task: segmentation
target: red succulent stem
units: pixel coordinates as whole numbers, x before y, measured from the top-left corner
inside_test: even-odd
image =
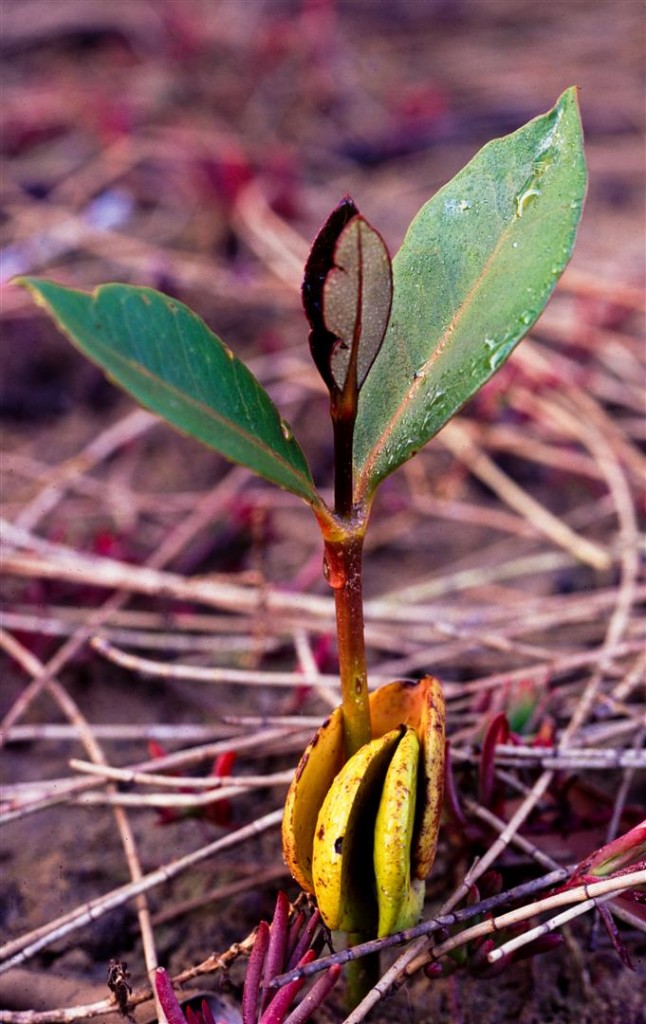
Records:
[[[336,538],[325,538],[325,575],[334,592],[336,615],[338,651],[346,749],[346,758],[350,757],[363,745],[371,739],[371,733],[364,629],[362,583],[362,556],[364,524],[349,527]]]

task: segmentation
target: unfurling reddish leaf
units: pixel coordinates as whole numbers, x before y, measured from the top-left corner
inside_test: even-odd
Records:
[[[203,816],[213,824],[223,827],[229,826],[231,822],[232,812],[231,802],[225,798],[207,806]],[[225,778],[230,776],[236,759],[236,751],[230,750],[219,755],[214,762],[211,775],[217,778]]]
[[[346,197],[332,213],[316,237],[306,266],[302,292],[304,308],[311,327],[309,342],[313,358],[333,398],[345,393],[356,397],[381,346],[388,323],[392,299],[392,275],[390,258],[382,238],[361,215],[350,197]]]
[[[610,876],[623,870],[635,870],[635,864],[646,857],[646,818],[641,823],[592,853],[577,865],[567,885],[568,889],[582,882]]]
[[[304,1024],[309,1020],[312,1013],[321,1006],[338,979],[341,971],[340,965],[336,964],[331,966],[328,970],[312,987],[295,1010],[289,1016],[283,1024]]]
[[[262,920],[258,926],[254,943],[250,957],[245,978],[242,1001],[242,1024],[256,1024],[261,982],[263,975],[264,965],[270,938],[269,924]]]
[[[305,268],[302,290],[303,307],[311,328],[309,338],[310,349],[315,363],[328,388],[332,391],[335,387],[331,374],[330,357],[337,340],[335,336],[326,326],[323,310],[323,292],[326,278],[334,265],[334,253],[337,239],[350,220],[357,215],[359,211],[350,197],[346,196],[332,212],[318,233],[312,246]]]
[[[283,1024],[285,1016],[296,996],[305,984],[305,977],[300,977],[288,983],[277,991],[264,1011],[258,1024]],[[316,955],[313,949],[308,951],[298,964],[299,968],[312,962]]]
[[[176,996],[167,973],[163,968],[158,968],[155,972],[155,987],[159,1001],[169,1024],[186,1024],[186,1020]]]
[[[283,891],[278,892],[273,918],[270,927],[270,933],[269,944],[265,958],[263,970],[261,1007],[264,1011],[270,999],[270,983],[284,968],[285,963],[289,929],[288,922],[290,906],[289,901]]]
[[[507,718],[503,712],[494,717],[488,726],[483,740],[481,757],[479,769],[479,801],[485,807],[491,807],[494,795],[495,767],[495,749],[497,744],[506,742],[509,737],[509,726]]]

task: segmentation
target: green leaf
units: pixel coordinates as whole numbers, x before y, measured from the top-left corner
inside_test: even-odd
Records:
[[[74,345],[104,370],[109,377],[137,400],[181,430],[314,505],[320,502],[303,452],[260,383],[196,314],[183,304],[149,288],[112,284],[103,285],[90,294],[26,276],[17,281],[30,291],[38,305],[45,309]]]
[[[554,109],[506,137],[487,144],[461,172],[423,207],[413,222],[393,263],[394,289],[392,312],[386,337],[360,395],[354,445],[356,501],[368,500],[379,482],[423,446],[498,369],[540,315],[571,255],[585,193],[586,175],[576,89],[564,92]]]

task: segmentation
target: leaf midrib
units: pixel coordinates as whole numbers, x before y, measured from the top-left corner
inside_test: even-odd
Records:
[[[514,223],[514,217],[505,225],[504,218],[500,218],[503,227],[498,242],[488,257],[469,292],[448,324],[444,329],[434,350],[418,371],[419,375],[411,383],[398,407],[389,420],[379,439],[372,448],[362,467],[355,489],[355,501],[358,503],[364,500],[367,494],[372,469],[400,420],[415,398],[415,394],[424,386],[426,373],[445,350],[462,319],[472,306],[481,283],[488,270],[489,266],[508,239]],[[437,199],[441,195],[442,189],[437,194]]]
[[[135,374],[144,377],[151,383],[159,385],[170,395],[179,399],[186,405],[206,415],[212,422],[224,426],[244,440],[254,449],[276,462],[301,485],[299,490],[306,491],[314,501],[316,491],[311,479],[305,475],[283,456],[267,445],[260,442],[258,438],[219,413],[215,409],[169,383],[166,379],[155,374],[142,364],[124,355],[104,342],[99,342],[98,337],[94,347],[103,355],[106,351],[109,357]],[[51,306],[45,296],[41,296],[61,329],[76,347],[82,347]],[[150,401],[144,401],[155,414],[165,419],[154,407]],[[117,386],[122,387],[121,381],[116,380]],[[192,437],[190,430],[183,428]],[[99,364],[103,370],[106,364]],[[84,354],[89,354],[83,349]]]

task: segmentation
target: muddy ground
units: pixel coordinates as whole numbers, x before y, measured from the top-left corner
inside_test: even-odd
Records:
[[[308,365],[298,286],[303,255],[321,220],[348,190],[395,251],[413,214],[481,145],[551,107],[564,88],[579,84],[590,174],[589,195],[569,281],[536,336],[580,365],[579,388],[594,390],[601,366],[615,380],[637,381],[621,354],[637,352],[643,325],[637,297],[643,282],[643,8],[631,0],[529,4],[514,0],[393,0],[389,3],[169,0],[3,0],[6,275],[37,272],[83,288],[114,279],[157,287],[191,304],[255,368],[294,425],[323,488],[332,480],[324,397]],[[103,431],[127,418],[134,407],[74,352],[16,288],[3,286],[3,513],[50,543],[140,567],[219,481],[230,480],[230,493],[168,566],[174,573],[324,595],[318,537],[306,509],[243,476],[232,478],[223,460],[161,425],[149,426],[89,468],[74,459]],[[494,979],[460,970],[449,979],[421,978],[376,1008],[370,1020],[495,1024],[634,1024],[643,1019],[644,943],[624,924],[632,972],[589,916],[567,927],[560,950],[525,960]],[[439,444],[384,489],[376,508],[366,570],[367,598],[452,573],[546,550],[518,526],[500,535],[501,498]],[[129,880],[113,816],[106,805],[65,801],[4,825],[0,923],[8,942]],[[153,679],[108,663],[86,645],[62,669],[59,680],[92,725],[133,726],[132,738],[101,739],[108,763],[127,766],[146,760],[154,725],[205,726],[213,739],[232,732],[223,715],[324,715],[329,705],[317,693]],[[282,868],[276,828],[149,893],[158,959],[175,974],[242,940],[272,908],[278,886],[297,894]],[[115,956],[128,962],[136,991],[147,984],[139,929],[132,901],[50,944],[0,979],[0,1005],[14,1012],[72,1007],[106,998],[106,963]],[[41,664],[55,656],[67,634],[111,593],[88,581],[23,573],[8,573],[2,586],[7,628]],[[3,780],[10,788],[43,780],[49,797],[70,773],[69,758],[87,756],[79,742],[46,734],[45,726],[66,723],[60,704],[45,691],[19,714],[3,756]],[[281,805],[283,783],[234,800],[230,823],[195,818],[165,824],[151,807],[129,811],[144,874]],[[506,604],[512,617],[525,600],[598,592],[618,584],[619,567],[601,575],[574,560],[548,571],[436,594],[437,616],[455,622],[461,602]],[[602,843],[622,773],[567,781],[580,791],[575,819],[558,818],[558,799],[528,835],[561,863],[573,863]],[[260,604],[253,617],[230,616],[244,648],[182,653],[142,647],[136,653],[167,661],[292,671],[291,625],[276,627]],[[597,478],[524,459],[520,418],[508,416],[521,445],[489,452],[511,478],[564,521],[585,501],[602,500],[606,492]],[[525,654],[519,648],[458,646],[436,669],[450,685],[523,668]],[[443,841],[429,891],[428,914],[446,898],[493,835],[480,832],[473,844]],[[129,596],[126,610],[159,617],[155,630],[182,632],[182,615],[213,613],[171,594]],[[302,736],[239,755],[240,772],[261,775],[294,766]],[[530,642],[579,650],[601,643],[607,606],[560,637],[538,632]],[[639,448],[639,408],[622,409],[611,387],[599,400],[625,448]],[[29,682],[29,668],[8,657],[3,666],[2,710],[10,716]],[[416,646],[391,634],[369,643],[375,671]],[[565,694],[535,699],[557,718],[589,679],[567,676]],[[239,960],[224,981],[219,973],[201,980],[235,1004],[244,967]],[[517,853],[501,862],[507,887],[537,870]],[[322,671],[335,672],[329,625],[313,635]],[[474,730],[474,719],[497,705],[459,704],[452,728]],[[466,417],[496,420],[501,395],[492,389]],[[624,792],[626,829],[640,818],[635,780]],[[615,527],[601,518],[588,524],[591,539],[612,546]],[[61,491],[39,511],[34,501],[53,480]],[[460,522],[441,502],[481,511]],[[633,647],[612,680],[636,671]],[[213,890],[216,896],[183,913],[177,906]],[[339,996],[319,1019],[344,1019]],[[173,750],[185,745],[172,735],[160,741]],[[149,1020],[150,1004],[141,1005],[135,1020]],[[633,713],[640,695],[626,689]],[[603,359],[589,340],[597,331]],[[42,626],[49,613],[61,628]]]

